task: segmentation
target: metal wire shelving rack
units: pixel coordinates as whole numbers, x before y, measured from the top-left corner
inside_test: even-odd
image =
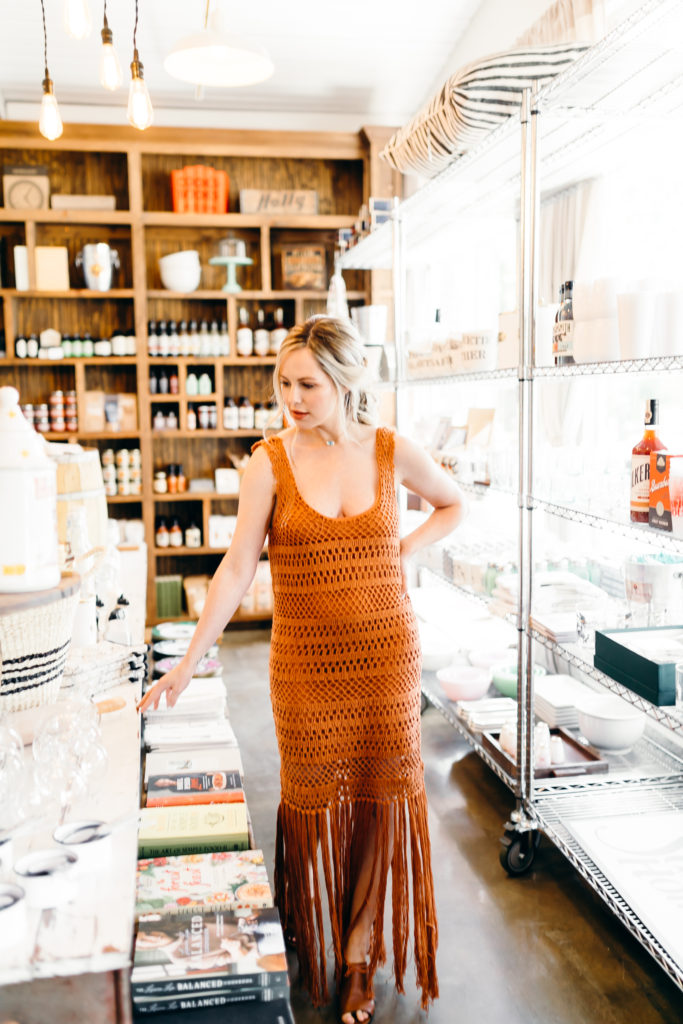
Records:
[[[511,874],[522,874],[533,862],[538,832],[543,831],[668,975],[683,990],[683,958],[676,959],[657,934],[657,922],[646,924],[620,891],[609,865],[597,864],[573,831],[574,823],[592,818],[652,812],[680,815],[683,810],[683,718],[674,709],[654,706],[593,667],[591,650],[576,644],[559,644],[534,628],[532,620],[533,521],[539,512],[675,552],[683,552],[683,540],[599,514],[555,503],[533,495],[533,396],[535,380],[595,375],[652,374],[683,370],[683,354],[559,367],[533,366],[536,290],[536,246],[541,172],[545,189],[554,190],[591,173],[593,155],[608,143],[620,140],[637,125],[683,111],[683,73],[677,46],[683,30],[683,6],[679,0],[650,0],[546,87],[525,96],[520,124],[511,118],[490,134],[480,146],[458,159],[397,208],[393,219],[343,256],[343,267],[394,268],[397,363],[397,420],[401,417],[400,393],[409,387],[459,382],[476,376],[454,375],[411,380],[406,373],[405,353],[401,351],[404,323],[400,285],[407,250],[417,249],[429,235],[473,209],[520,210],[520,331],[523,345],[517,376],[519,392],[519,601],[513,619],[518,631],[518,676],[519,680],[517,770],[513,778],[503,770],[444,697],[436,680],[425,674],[422,692],[441,715],[450,722],[515,795],[516,807],[505,826],[501,859]],[[562,660],[596,689],[608,689],[640,708],[649,717],[645,736],[624,761],[614,760],[607,775],[548,781],[535,778],[533,766],[533,667],[536,644]],[[451,580],[445,581],[461,593],[493,607],[489,598]],[[514,370],[476,377],[493,381],[516,375]],[[537,153],[539,122],[543,127],[544,155],[540,163]],[[471,494],[486,493],[473,485]]]

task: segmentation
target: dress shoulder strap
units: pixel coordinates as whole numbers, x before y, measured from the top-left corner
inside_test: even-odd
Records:
[[[252,454],[258,448],[263,447],[269,457],[278,488],[278,490],[290,483],[291,475],[287,458],[282,440],[276,434],[270,437],[259,441],[250,446]]]
[[[389,475],[393,482],[394,472],[395,434],[394,430],[388,427],[377,427],[377,455],[380,472]]]

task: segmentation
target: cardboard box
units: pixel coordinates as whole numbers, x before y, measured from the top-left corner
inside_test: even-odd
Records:
[[[102,432],[105,428],[105,395],[104,391],[96,390],[98,391],[85,391],[83,396],[82,405],[82,412],[80,418],[81,430],[86,433],[95,432]]]
[[[247,214],[278,214],[301,215],[316,215],[318,211],[318,196],[315,190],[240,189],[240,212]]]
[[[683,535],[683,454],[675,454],[660,452],[650,454],[650,480],[649,525],[654,528],[679,535]]]
[[[57,210],[106,210],[110,211],[116,209],[116,197],[112,195],[58,194],[51,195],[51,208]]]
[[[36,246],[35,253],[36,290],[43,291],[68,291],[70,287],[69,274],[69,265],[68,248],[61,246]]]
[[[596,630],[594,664],[598,669],[657,706],[675,706],[675,665],[683,660],[683,625],[641,628],[625,630]],[[656,658],[647,652],[652,643],[644,642],[650,639],[646,634],[650,634],[654,638],[661,637],[664,658]],[[643,645],[641,650],[636,649],[639,643]]]
[[[327,261],[325,248],[321,246],[301,245],[299,246],[285,246],[280,253],[280,273],[281,281],[279,286],[284,289],[310,289],[323,291],[327,289]]]

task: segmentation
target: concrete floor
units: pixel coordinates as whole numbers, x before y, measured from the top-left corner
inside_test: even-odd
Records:
[[[455,1024],[682,1024],[683,995],[634,938],[622,927],[552,845],[543,839],[530,874],[511,880],[499,865],[498,854],[502,824],[514,803],[509,792],[435,710],[429,708],[423,717],[423,744],[440,933],[438,967],[441,995],[427,1015],[419,1009],[419,998],[409,969],[404,997],[395,993],[389,968],[376,976],[376,1024]],[[221,654],[225,664],[230,714],[244,759],[246,792],[255,834],[272,873],[275,817],[278,800],[279,763],[269,702],[267,674],[268,634],[260,630],[227,634]],[[291,954],[292,1004],[296,1024],[324,1024],[339,1020],[335,1002],[321,1011],[313,1009],[305,993],[296,985],[296,956]]]

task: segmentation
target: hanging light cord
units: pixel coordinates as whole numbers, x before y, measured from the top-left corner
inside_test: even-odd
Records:
[[[107,9],[107,0],[104,0],[103,21],[103,28],[108,30]]]
[[[206,0],[205,16],[204,23],[204,29],[206,30],[208,26],[208,20],[210,4],[210,0]]]
[[[44,66],[45,64],[44,77],[49,80],[49,75],[47,57],[47,39],[46,22],[44,0],[41,0],[41,6],[43,27],[44,39]]]
[[[134,62],[139,62],[139,57],[137,49],[136,40],[136,36],[138,24],[138,0],[135,0],[135,18],[133,38],[134,48],[134,54],[133,58]]]

